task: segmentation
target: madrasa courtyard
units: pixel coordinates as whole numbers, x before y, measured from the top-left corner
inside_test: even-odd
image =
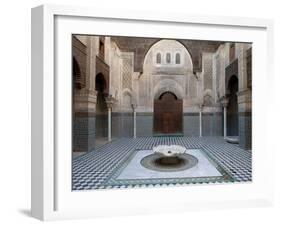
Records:
[[[252,178],[252,158],[251,154],[252,134],[252,47],[250,43],[172,39],[125,37],[113,37],[82,35],[72,35],[73,104],[72,153],[72,190],[79,190],[175,186],[191,184],[209,184],[250,182]]]

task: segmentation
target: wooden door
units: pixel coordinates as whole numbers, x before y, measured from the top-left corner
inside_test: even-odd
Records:
[[[172,93],[170,92],[166,92],[161,95],[159,99],[154,100],[154,133],[157,134],[181,134],[183,126],[182,125],[183,118],[182,113],[183,112],[182,105],[182,100],[178,100],[176,96]]]

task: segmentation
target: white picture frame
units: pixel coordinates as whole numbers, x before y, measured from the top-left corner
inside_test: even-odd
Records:
[[[270,88],[273,83],[272,63],[273,59],[273,24],[272,20],[246,18],[187,15],[171,13],[133,12],[127,12],[115,10],[106,10],[66,6],[44,5],[32,9],[32,187],[32,204],[31,208],[32,216],[42,220],[49,220],[137,214],[154,213],[169,211],[181,211],[210,208],[247,207],[271,205],[273,201],[273,178],[268,176],[272,171],[272,152],[266,138],[267,130],[266,121],[269,117],[267,112],[271,107],[271,102],[265,100],[273,92]],[[155,37],[155,26],[162,37],[176,37],[190,39],[239,41],[248,41],[253,43],[253,149],[253,179],[252,183],[236,184],[226,184],[214,186],[196,186],[165,188],[91,191],[85,192],[73,192],[69,186],[71,167],[71,137],[67,137],[71,128],[70,111],[71,85],[70,81],[71,43],[71,33]],[[61,61],[63,56],[67,62]],[[65,70],[61,70],[62,64]],[[261,85],[264,91],[261,93]]]

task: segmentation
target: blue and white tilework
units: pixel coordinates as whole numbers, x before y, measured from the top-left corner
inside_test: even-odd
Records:
[[[175,186],[189,184],[205,184],[216,183],[239,182],[250,182],[252,179],[252,159],[251,152],[242,149],[237,145],[228,143],[221,137],[204,137],[200,138],[196,137],[142,137],[137,139],[129,138],[122,138],[106,144],[99,148],[73,159],[73,169],[72,190],[79,190],[101,189],[124,188],[156,187],[165,186]],[[184,146],[188,149],[200,149],[218,169],[224,177],[172,178],[158,178],[149,180],[145,179],[131,180],[118,180],[117,178],[120,172],[128,163],[136,151],[141,150],[148,150],[160,144],[164,144],[168,145],[175,144]]]

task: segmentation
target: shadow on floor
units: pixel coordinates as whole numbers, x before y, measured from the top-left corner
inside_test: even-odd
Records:
[[[31,210],[29,209],[19,209],[18,212],[28,217],[32,217],[31,214]]]

